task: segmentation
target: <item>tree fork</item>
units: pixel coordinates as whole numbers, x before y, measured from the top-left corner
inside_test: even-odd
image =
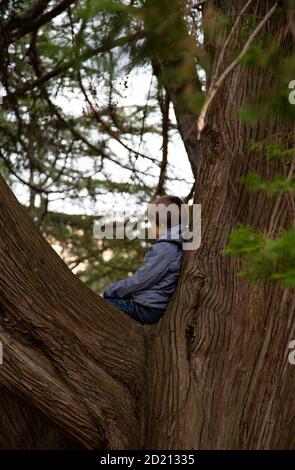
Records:
[[[42,236],[1,177],[0,182],[0,339],[3,345],[4,363],[0,367],[0,388],[7,392],[23,406],[27,406],[42,415],[72,440],[87,448],[136,448],[139,444],[139,429],[141,425],[141,400],[144,381],[144,339],[142,327],[109,305],[84,285],[70,270]]]

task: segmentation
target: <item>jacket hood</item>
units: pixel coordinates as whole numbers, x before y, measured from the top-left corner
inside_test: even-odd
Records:
[[[178,244],[182,249],[183,241],[184,243],[183,233],[185,230],[185,226],[181,224],[170,228],[165,233],[161,235],[157,241],[158,242],[163,242],[163,241],[167,242],[167,241]]]

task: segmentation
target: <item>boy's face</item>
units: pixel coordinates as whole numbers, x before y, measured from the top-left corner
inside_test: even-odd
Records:
[[[156,238],[157,239],[161,236],[164,231],[165,230],[161,229],[162,228],[158,226],[155,222],[151,222],[151,229],[152,233]]]
[[[159,220],[159,213],[155,212],[155,206],[151,205],[148,205],[148,209],[146,215],[150,223],[150,228],[153,236],[155,236],[157,240],[165,231],[165,227],[161,225],[159,225],[155,222]]]
[[[151,222],[151,229],[152,233],[156,238],[160,238],[161,235],[166,232],[166,228],[165,226],[161,227],[154,222]]]

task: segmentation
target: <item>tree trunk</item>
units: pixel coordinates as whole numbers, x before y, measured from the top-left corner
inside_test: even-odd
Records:
[[[255,285],[235,275],[241,270],[240,262],[220,255],[229,234],[239,221],[273,234],[280,225],[286,226],[291,218],[291,203],[287,196],[269,200],[264,193],[249,193],[236,179],[252,169],[270,177],[278,170],[278,164],[271,164],[262,157],[256,160],[245,148],[250,139],[261,139],[282,129],[278,121],[253,128],[239,121],[236,109],[250,99],[252,91],[266,90],[272,80],[260,71],[240,66],[233,71],[212,103],[200,145],[192,140],[186,150],[199,153],[197,192],[195,201],[202,204],[202,244],[200,249],[185,256],[181,278],[170,307],[158,325],[143,327],[108,305],[83,285],[68,269],[39,233],[5,184],[4,179],[0,179],[0,301],[1,323],[0,338],[4,347],[4,363],[0,367],[1,412],[0,417],[0,448],[74,448],[217,449],[232,448],[247,449],[294,448],[294,401],[292,395],[294,372],[287,359],[289,341],[295,338],[294,323],[294,293],[262,282]],[[223,1],[224,12],[237,15],[243,2]],[[269,26],[273,35],[280,35],[282,17],[274,19]],[[255,1],[249,12],[266,11],[266,2]],[[187,129],[187,114],[182,110],[177,119]],[[215,50],[213,61],[219,56],[220,50]],[[191,154],[190,161],[196,163],[196,155]]]
[[[251,193],[237,182],[239,177],[255,170],[266,178],[270,178],[278,172],[288,175],[289,165],[271,164],[263,155],[251,154],[246,146],[251,139],[258,140],[274,135],[283,128],[276,118],[270,125],[262,122],[255,128],[240,122],[237,109],[249,102],[253,92],[266,91],[273,81],[263,70],[240,66],[233,71],[216,96],[209,113],[199,149],[198,175],[195,203],[202,203],[202,241],[200,249],[185,256],[181,280],[169,311],[148,338],[147,352],[149,377],[147,396],[146,429],[146,444],[147,448],[178,449],[252,449],[291,448],[295,446],[294,423],[294,369],[288,362],[288,344],[295,336],[294,312],[295,308],[294,290],[284,290],[279,286],[273,287],[264,281],[254,285],[236,274],[243,269],[237,260],[222,256],[221,252],[227,243],[228,234],[239,222],[249,224],[273,236],[280,225],[286,228],[294,216],[291,198],[287,195],[272,199],[264,193]],[[281,45],[282,51],[290,47],[291,37],[282,35],[286,28],[281,16],[268,23],[268,32],[279,41],[284,37],[285,43]],[[224,14],[237,16],[245,2],[221,2]],[[266,14],[268,2],[255,2],[247,12],[251,14]],[[215,49],[212,58],[214,67],[220,54],[220,49]],[[231,48],[222,65],[222,71],[230,62]]]
[[[6,442],[12,447],[19,445],[23,448],[31,447],[33,439],[37,445],[42,439],[38,432],[43,429],[43,441],[40,446],[49,447],[59,441],[61,446],[66,439],[75,447],[98,448],[133,448],[139,445],[141,418],[141,394],[143,383],[144,342],[141,327],[126,316],[123,321],[122,316],[117,310],[110,307],[75,277],[38,231],[1,177],[0,186],[0,336],[4,352],[3,364],[0,368],[0,386],[3,393],[1,397],[0,430],[1,441]],[[14,400],[22,405],[18,410]],[[56,429],[63,433],[58,438]],[[11,428],[6,425],[12,421]],[[51,427],[47,428],[47,421]]]

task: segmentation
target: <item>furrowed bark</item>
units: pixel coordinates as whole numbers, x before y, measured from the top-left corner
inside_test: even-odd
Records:
[[[0,387],[13,396],[22,406],[31,408],[48,419],[55,426],[76,442],[88,448],[128,448],[138,445],[138,431],[140,424],[139,406],[143,381],[144,342],[141,327],[117,310],[109,306],[75,277],[38,231],[1,177],[0,182],[0,320],[1,324],[0,335],[4,351],[4,362],[0,370]]]
[[[250,224],[256,229],[275,236],[280,226],[288,227],[294,214],[290,195],[286,194],[279,199],[266,197],[265,192],[251,192],[237,181],[239,177],[253,171],[260,173],[264,179],[271,179],[277,172],[287,176],[291,163],[271,162],[262,154],[258,155],[249,151],[247,145],[251,139],[259,141],[278,132],[293,133],[292,124],[288,127],[275,118],[270,122],[261,121],[256,128],[240,121],[237,109],[249,102],[254,93],[269,90],[274,80],[265,71],[239,65],[231,73],[212,102],[200,143],[199,154],[199,165],[195,202],[202,204],[202,242],[199,251],[186,253],[181,280],[173,301],[162,322],[154,328],[147,345],[149,376],[147,395],[147,426],[146,447],[151,449],[157,446],[164,449],[294,449],[294,367],[288,363],[288,344],[295,336],[295,300],[294,289],[285,290],[279,285],[275,287],[266,282],[250,283],[247,279],[236,277],[243,265],[235,259],[222,256],[221,251],[226,246],[229,232],[236,227],[237,222]],[[282,36],[282,31],[287,31],[281,14],[268,21],[267,32],[281,42],[282,55],[292,47],[289,34]],[[243,6],[243,1],[215,3],[226,15],[237,15]],[[254,1],[249,14],[262,15],[272,6],[264,2]],[[231,49],[238,44],[231,43],[221,67],[226,67],[231,60]],[[213,62],[218,60],[220,50],[216,49],[213,53]]]
[[[287,227],[294,214],[290,195],[272,199],[262,192],[251,193],[238,182],[239,177],[253,170],[270,179],[275,173],[289,174],[289,163],[270,162],[264,156],[251,153],[246,145],[251,139],[260,140],[280,132],[293,133],[277,119],[254,127],[240,121],[237,110],[250,101],[253,93],[268,90],[274,80],[263,71],[240,65],[233,70],[210,105],[200,143],[196,142],[196,129],[191,133],[192,145],[186,147],[191,161],[199,161],[195,202],[202,204],[202,243],[200,249],[185,255],[181,278],[172,302],[163,319],[155,326],[142,327],[105,303],[89,290],[70,272],[37,231],[4,182],[0,179],[0,317],[1,325],[0,338],[4,344],[4,364],[0,366],[0,446],[4,448],[78,448],[211,449],[294,449],[294,367],[288,363],[288,343],[295,338],[294,310],[295,302],[294,290],[275,287],[266,282],[251,284],[247,279],[236,277],[242,266],[237,260],[220,255],[230,232],[240,221],[274,236],[280,226]],[[271,18],[267,25],[268,34],[276,38],[284,53],[292,47],[282,15]],[[198,117],[174,103],[179,127],[188,130]],[[245,2],[217,1],[213,3],[227,15],[238,15]],[[256,0],[247,13],[264,15],[271,4]],[[221,70],[231,62],[233,49],[244,44],[235,44],[234,37],[222,59]],[[211,46],[213,67],[221,51]],[[173,95],[173,86],[166,88]]]

